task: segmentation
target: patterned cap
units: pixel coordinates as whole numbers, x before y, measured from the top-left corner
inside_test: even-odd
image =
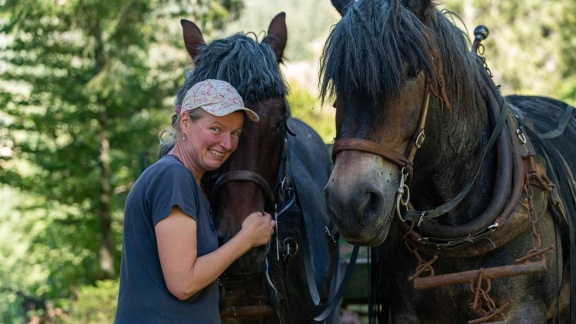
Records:
[[[242,98],[233,86],[226,82],[221,80],[207,79],[196,84],[187,91],[182,104],[182,111],[189,111],[197,108],[201,108],[215,116],[224,116],[236,111],[243,110],[249,119],[255,122],[259,121],[258,115],[253,111],[245,107]]]

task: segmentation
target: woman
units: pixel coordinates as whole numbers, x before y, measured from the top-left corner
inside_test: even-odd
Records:
[[[209,203],[200,185],[203,173],[219,168],[236,149],[245,116],[255,123],[259,120],[257,114],[245,107],[242,98],[229,83],[218,80],[205,80],[194,85],[186,94],[181,107],[177,106],[173,126],[175,130],[173,147],[170,152],[144,171],[132,188],[126,200],[118,309],[116,315],[116,323],[220,323],[218,304],[219,296],[217,279],[233,262],[253,247],[268,244],[276,224],[266,212],[255,212],[248,216],[242,225],[242,230],[231,240],[219,247],[217,234],[210,213]]]

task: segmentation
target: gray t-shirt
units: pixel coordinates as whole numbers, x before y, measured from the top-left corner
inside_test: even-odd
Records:
[[[218,249],[218,240],[216,230],[211,216],[209,203],[189,170],[173,155],[166,155],[143,172],[133,186],[127,198],[125,209],[119,296],[115,323],[221,323],[218,306],[219,297],[218,282],[213,283],[193,296],[185,300],[180,300],[170,293],[165,283],[159,259],[157,241],[155,234],[155,225],[169,215],[172,207],[177,205],[186,214],[197,221],[197,252],[199,257]]]

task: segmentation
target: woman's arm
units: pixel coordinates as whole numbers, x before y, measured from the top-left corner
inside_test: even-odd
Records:
[[[182,300],[187,299],[216,280],[233,262],[253,247],[268,243],[273,232],[275,225],[269,214],[257,212],[250,214],[243,223],[241,231],[228,242],[216,250],[204,256],[197,257],[197,225],[195,220],[183,213],[179,207],[173,207],[169,216],[159,222],[155,227],[158,245],[158,251],[165,282],[169,290],[173,295]]]

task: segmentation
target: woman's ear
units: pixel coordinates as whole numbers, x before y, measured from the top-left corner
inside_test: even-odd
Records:
[[[190,117],[188,112],[183,112],[180,118],[180,127],[183,132],[188,126],[190,122]]]

